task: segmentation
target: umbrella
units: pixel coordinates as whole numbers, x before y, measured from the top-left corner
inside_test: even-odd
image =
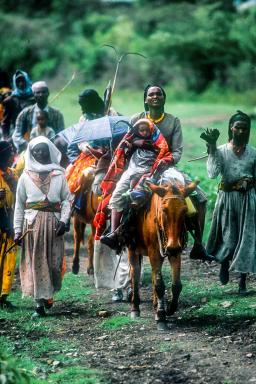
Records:
[[[124,116],[104,116],[104,117],[92,120],[85,121],[80,123],[72,139],[72,143],[78,144],[85,141],[101,141],[107,139],[115,141],[119,139],[124,136],[128,129],[126,122],[129,122],[129,118]]]
[[[56,135],[62,137],[66,141],[68,145],[73,144],[78,144],[82,142],[95,141],[101,141],[107,139],[111,140],[113,145],[120,140],[128,130],[128,125],[124,122],[129,122],[130,118],[123,116],[105,116],[100,118],[92,120],[86,120],[73,125],[63,130]]]

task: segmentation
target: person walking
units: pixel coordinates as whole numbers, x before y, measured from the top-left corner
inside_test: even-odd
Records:
[[[220,183],[207,244],[207,251],[221,264],[219,277],[222,284],[225,285],[229,282],[229,270],[240,272],[239,291],[242,294],[246,294],[246,273],[256,273],[256,194],[255,190],[256,182],[256,148],[248,144],[249,140],[251,124],[250,117],[241,111],[237,111],[229,120],[228,133],[228,142],[216,148],[216,144],[219,134],[217,130],[209,130],[200,136],[207,142],[209,154],[207,164],[207,171],[210,178],[217,178],[220,174],[221,178]]]
[[[70,214],[70,195],[63,168],[59,165],[61,156],[60,152],[50,140],[42,136],[40,136],[31,140],[28,145],[25,156],[25,168],[19,180],[17,188],[16,201],[14,220],[15,241],[19,242],[22,233],[28,232],[22,243],[22,247],[20,269],[21,285],[23,296],[31,296],[35,299],[36,307],[33,317],[46,316],[45,309],[51,308],[54,292],[61,290],[62,280],[62,269],[64,253],[64,235]]]

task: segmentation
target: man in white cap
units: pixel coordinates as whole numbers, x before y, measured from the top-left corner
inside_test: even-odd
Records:
[[[22,111],[18,116],[16,122],[15,129],[12,137],[14,144],[19,152],[23,151],[26,147],[29,140],[30,135],[30,131],[36,126],[36,118],[38,111],[42,110],[47,112],[48,116],[48,125],[57,133],[65,128],[64,125],[64,119],[62,114],[58,109],[48,106],[49,89],[45,81],[38,81],[33,84],[32,88],[36,103],[35,104],[24,109]]]

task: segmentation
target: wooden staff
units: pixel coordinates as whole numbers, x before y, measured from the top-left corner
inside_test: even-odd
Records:
[[[11,251],[17,244],[17,241],[15,241],[14,244],[11,245],[4,253],[2,259],[2,263],[7,253]],[[26,230],[18,240],[19,241],[23,240],[26,235],[30,232],[34,231],[33,229],[29,229],[27,230]]]
[[[207,155],[205,155],[195,158],[188,160],[188,162],[191,162],[199,160],[204,159],[208,157],[208,153]]]
[[[53,97],[49,100],[49,104],[53,103],[66,89],[73,81],[74,80],[76,76],[76,72],[74,72],[71,77],[71,78],[58,93]]]
[[[129,55],[137,55],[142,57],[145,59],[147,59],[147,57],[142,54],[135,52],[126,52],[122,54],[119,57],[119,54],[117,50],[114,46],[107,44],[106,44],[101,47],[108,47],[112,48],[115,52],[117,57],[117,61],[116,65],[115,72],[113,80],[111,89],[111,93],[109,99],[108,105],[106,110],[106,114],[108,114],[111,104],[113,93],[115,89],[116,82],[117,76],[119,69],[120,64],[124,58],[125,57]]]

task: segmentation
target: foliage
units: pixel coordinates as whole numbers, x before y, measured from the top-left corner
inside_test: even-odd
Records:
[[[112,44],[121,52],[140,52],[147,56],[147,60],[134,56],[127,56],[120,67],[119,86],[141,86],[150,80],[172,85],[178,95],[188,91],[201,92],[216,84],[217,89],[226,88],[241,92],[254,87],[256,76],[254,65],[256,58],[256,7],[240,14],[236,12],[231,1],[209,1],[171,2],[160,0],[152,2],[142,0],[125,5],[107,5],[99,0],[87,1],[80,0],[73,3],[57,0],[16,2],[12,0],[0,0],[1,7],[0,16],[0,31],[2,39],[2,66],[12,72],[18,67],[22,67],[31,73],[34,80],[43,77],[61,76],[66,77],[75,69],[79,72],[83,81],[90,82],[112,78],[117,58],[111,48],[101,48],[105,44]]]
[[[28,384],[31,382],[29,376],[25,370],[17,366],[17,362],[13,359],[10,358],[5,355],[0,351],[0,383],[3,384]]]

